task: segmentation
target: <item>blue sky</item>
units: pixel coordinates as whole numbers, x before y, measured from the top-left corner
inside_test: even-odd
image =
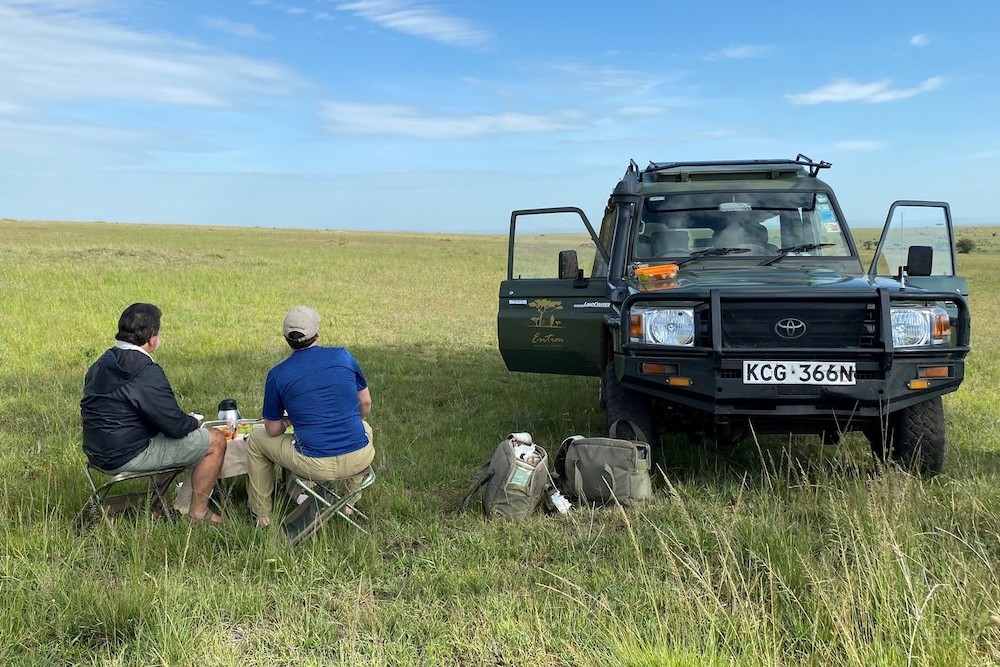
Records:
[[[630,158],[638,162],[807,156],[835,164],[824,176],[834,186],[850,223],[879,225],[892,199],[948,199],[960,224],[1000,224],[995,198],[1000,177],[1000,93],[999,2],[712,2],[567,0],[490,2],[442,0],[0,0],[0,218],[492,233],[505,231],[511,208],[579,205],[595,220]]]

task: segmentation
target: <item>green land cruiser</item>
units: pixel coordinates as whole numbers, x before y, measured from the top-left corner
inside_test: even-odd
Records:
[[[684,433],[730,446],[757,434],[815,434],[832,443],[851,430],[864,432],[876,456],[931,474],[941,471],[947,446],[941,396],[960,387],[971,333],[966,280],[957,275],[950,207],[944,202],[900,201],[893,203],[867,271],[832,188],[817,176],[831,164],[799,156],[794,159],[652,163],[643,170],[632,161],[610,197],[598,232],[578,207],[517,210],[511,214],[507,277],[499,288],[498,343],[508,370],[601,377],[600,401],[609,421],[630,418],[654,445],[664,433]]]

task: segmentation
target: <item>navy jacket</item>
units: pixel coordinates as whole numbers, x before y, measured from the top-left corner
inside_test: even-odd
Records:
[[[170,438],[181,438],[198,428],[198,421],[179,407],[170,385],[162,369],[141,351],[112,348],[105,352],[87,371],[80,408],[83,427],[83,449],[91,463],[103,470],[112,471],[120,468],[147,448],[152,437],[160,432]]]

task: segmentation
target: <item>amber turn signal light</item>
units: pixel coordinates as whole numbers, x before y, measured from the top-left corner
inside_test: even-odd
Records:
[[[634,339],[641,339],[643,332],[643,319],[642,315],[634,314],[630,314],[630,325],[629,329],[630,337]]]
[[[676,375],[678,371],[677,364],[662,364],[643,362],[640,367],[643,374],[652,375],[658,374],[663,375]]]
[[[944,339],[950,336],[950,317],[946,314],[938,314],[934,316],[933,323],[933,335],[934,339]]]

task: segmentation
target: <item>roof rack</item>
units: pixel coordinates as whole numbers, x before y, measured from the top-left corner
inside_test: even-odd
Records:
[[[651,173],[689,167],[738,167],[743,166],[747,167],[788,166],[801,166],[809,168],[809,176],[815,177],[821,169],[830,168],[832,164],[825,161],[816,162],[800,153],[793,159],[770,159],[715,161],[698,161],[658,163],[650,162],[643,173]],[[638,171],[638,167],[633,159],[630,163],[629,169]]]

